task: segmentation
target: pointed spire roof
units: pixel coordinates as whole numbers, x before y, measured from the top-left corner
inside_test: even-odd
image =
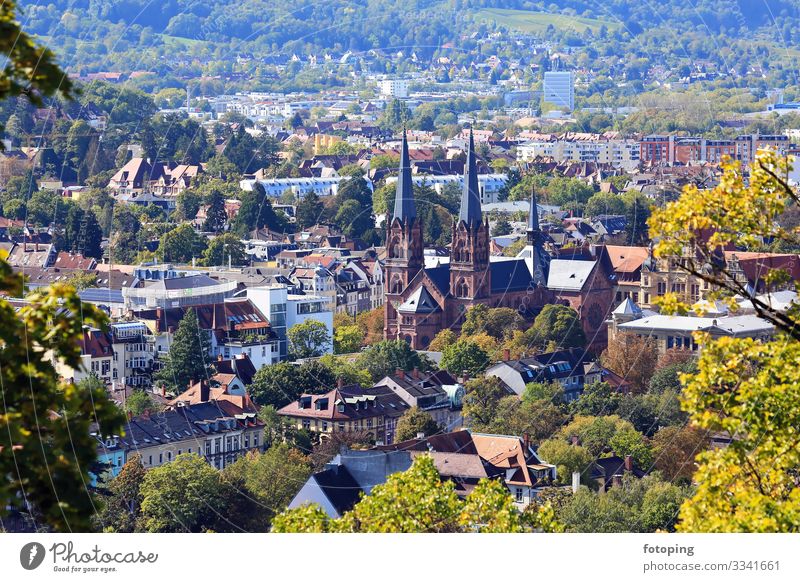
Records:
[[[467,226],[471,226],[480,224],[482,216],[481,211],[481,203],[475,154],[474,141],[472,129],[470,129],[467,159],[465,166],[464,185],[461,201],[459,215],[459,220],[465,222]]]
[[[532,189],[531,197],[530,199],[529,214],[527,226],[527,232],[539,232],[540,230],[537,201],[535,193],[535,189]]]
[[[405,127],[403,133],[398,179],[396,185],[396,192],[393,218],[398,218],[402,221],[412,222],[416,217],[416,210],[414,198],[412,178],[406,133]]]

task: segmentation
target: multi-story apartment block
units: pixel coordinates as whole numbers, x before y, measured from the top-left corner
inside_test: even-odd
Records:
[[[255,412],[245,410],[228,401],[212,401],[198,404],[179,405],[159,413],[147,411],[143,415],[131,418],[124,425],[124,435],[95,435],[98,440],[99,462],[107,465],[112,477],[118,475],[125,462],[134,454],[139,454],[145,468],[157,467],[173,460],[179,455],[186,453],[199,455],[216,468],[222,469],[250,451],[262,450],[264,443],[264,424],[257,417]]]

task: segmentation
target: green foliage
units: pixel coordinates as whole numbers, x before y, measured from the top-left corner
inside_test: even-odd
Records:
[[[398,369],[410,371],[416,368],[422,371],[430,370],[431,366],[430,362],[414,350],[403,340],[385,340],[372,345],[364,350],[358,359],[358,365],[367,370],[375,381],[379,380],[388,375],[392,374]]]
[[[125,399],[125,410],[135,416],[139,416],[148,410],[152,412],[156,412],[162,409],[162,406],[156,402],[148,392],[144,390],[137,390]]]
[[[164,532],[201,532],[213,529],[219,513],[223,511],[219,472],[197,454],[184,453],[176,457],[173,461],[146,471],[140,490],[142,496],[141,511],[141,530],[151,533]]]
[[[206,199],[207,208],[206,213],[206,218],[203,224],[203,231],[210,232],[220,232],[225,226],[227,222],[227,215],[225,207],[225,199],[222,193],[218,191],[213,191],[210,196]]]
[[[626,474],[621,485],[613,487],[604,493],[595,493],[583,487],[556,512],[556,518],[564,524],[567,532],[586,533],[586,532],[607,533],[674,531],[680,505],[689,493],[687,489],[664,482],[652,475],[639,479]]]
[[[237,235],[226,233],[215,237],[209,242],[208,246],[203,253],[203,264],[207,266],[226,266],[230,263],[233,266],[245,266],[249,264],[250,260],[244,245]]]
[[[210,341],[206,332],[200,329],[196,313],[191,307],[184,314],[173,337],[168,354],[162,361],[162,366],[155,376],[156,382],[170,387],[180,392],[188,388],[191,381],[207,380],[210,374],[209,357]]]
[[[451,480],[441,480],[431,457],[424,455],[416,458],[408,471],[392,474],[385,483],[374,487],[372,491],[339,519],[331,519],[314,504],[285,512],[274,519],[272,532],[279,533],[314,532],[383,533],[426,533],[481,532],[490,533],[553,530],[558,529],[549,506],[534,509],[534,515],[522,515],[514,506],[513,499],[498,480],[481,480],[465,501],[460,501]]]
[[[495,421],[500,401],[510,393],[499,378],[492,376],[477,378],[465,382],[465,393],[462,413],[468,426],[480,427],[489,426]]]
[[[601,215],[620,215],[625,214],[626,210],[625,202],[621,196],[617,194],[600,192],[595,194],[588,200],[584,209],[584,216],[589,217],[595,217]]]
[[[467,310],[461,333],[468,336],[485,333],[499,340],[507,339],[512,336],[515,330],[521,330],[525,323],[523,318],[516,310],[509,308],[490,308],[482,304],[478,304]]]
[[[585,448],[579,445],[573,445],[562,439],[555,438],[543,441],[537,452],[540,458],[546,462],[557,466],[557,482],[565,485],[572,483],[572,472],[580,472],[582,483],[589,484],[591,475],[591,466],[594,460],[593,455]]]
[[[197,233],[190,224],[185,223],[179,225],[162,236],[159,244],[158,251],[163,261],[168,262],[184,263],[189,262],[194,258],[200,257],[206,248],[206,239]]]
[[[272,204],[261,183],[255,182],[251,192],[244,192],[241,196],[241,206],[232,224],[232,231],[244,238],[249,237],[249,233],[256,229],[267,228],[276,232],[286,232],[288,228],[288,221],[283,213],[275,213]]]
[[[586,343],[586,339],[579,316],[575,310],[568,306],[557,304],[550,304],[545,306],[535,319],[533,324],[525,333],[525,337],[529,345],[535,346],[541,349],[564,349],[572,347],[583,347]]]
[[[345,354],[357,352],[362,347],[365,335],[363,330],[358,325],[349,325],[336,327],[333,340],[334,350],[335,354]]]
[[[133,453],[128,458],[118,475],[108,484],[108,494],[98,520],[103,529],[119,533],[133,533],[136,529],[140,514],[142,501],[141,486],[144,480],[145,470],[138,453]]]
[[[3,413],[0,417],[0,490],[0,512],[17,505],[23,498],[32,507],[38,521],[57,531],[89,531],[96,501],[85,485],[89,480],[88,470],[97,459],[96,440],[89,433],[96,422],[102,435],[120,434],[122,417],[104,389],[95,383],[61,384],[53,364],[56,360],[74,369],[80,366],[82,325],[105,326],[105,316],[91,305],[82,305],[71,286],[56,284],[28,296],[29,303],[18,310],[5,300],[0,300],[0,374],[3,390]],[[22,278],[0,259],[0,289],[10,297],[22,297]],[[49,358],[29,356],[48,353]]]
[[[597,382],[585,387],[578,399],[570,402],[570,410],[574,415],[595,416],[600,416],[608,414],[614,414],[618,408],[622,397],[619,393],[612,389],[610,385],[604,382]]]
[[[407,410],[398,421],[395,432],[395,440],[399,442],[415,438],[421,433],[425,436],[431,436],[441,431],[441,429],[430,414],[421,410],[415,406]]]
[[[290,353],[297,358],[308,358],[321,356],[331,345],[331,338],[326,325],[319,321],[311,319],[307,319],[301,323],[296,324],[289,329],[287,333]]]
[[[290,362],[282,362],[260,368],[257,372],[249,389],[252,398],[258,405],[271,405],[276,408],[280,408],[293,401],[302,393],[323,393],[333,388],[336,382],[336,377],[332,370],[318,361],[310,361],[298,366]]]
[[[482,372],[490,363],[489,356],[478,344],[469,339],[464,340],[462,339],[444,349],[441,362],[441,367],[452,374],[461,375],[465,373],[470,376],[474,376]]]
[[[309,192],[300,199],[296,206],[295,215],[297,225],[301,228],[305,228],[310,227],[320,222],[324,207],[315,192]]]

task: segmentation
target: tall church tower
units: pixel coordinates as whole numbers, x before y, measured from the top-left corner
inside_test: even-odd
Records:
[[[389,340],[397,336],[397,317],[396,308],[399,303],[400,294],[404,291],[414,277],[424,266],[424,249],[422,225],[417,216],[414,198],[412,177],[405,129],[403,135],[400,161],[393,215],[387,227],[385,273],[385,288],[386,292],[384,333]]]
[[[550,256],[544,248],[544,237],[541,231],[539,222],[538,209],[535,191],[532,191],[531,195],[526,237],[527,241],[526,247],[521,252],[518,256],[524,258],[530,272],[533,284],[537,286],[541,286],[546,287],[549,273]]]
[[[489,267],[489,231],[488,220],[482,220],[481,203],[473,134],[470,129],[469,141],[459,216],[453,225],[450,265],[450,294],[456,298],[458,313],[452,314],[456,321],[460,320],[463,313],[466,308],[491,296],[491,275]]]

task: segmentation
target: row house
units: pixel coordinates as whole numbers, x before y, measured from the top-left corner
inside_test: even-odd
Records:
[[[142,415],[130,418],[125,422],[123,435],[94,435],[98,441],[98,461],[107,466],[112,477],[118,475],[124,464],[134,454],[139,454],[145,468],[157,467],[170,462],[183,453],[196,454],[218,469],[222,469],[249,452],[263,450],[264,442],[264,424],[257,417],[255,412],[245,410],[228,401],[221,400],[194,404],[179,404],[162,412],[154,413],[147,411]]]
[[[716,140],[697,137],[684,137],[672,135],[648,135],[639,140],[639,157],[642,163],[648,165],[665,165],[699,163],[706,162],[714,164],[720,163],[725,155],[748,166],[754,159],[760,149],[772,148],[782,155],[787,155],[795,152],[797,148],[787,135],[771,135],[749,134],[738,136],[734,139]]]

